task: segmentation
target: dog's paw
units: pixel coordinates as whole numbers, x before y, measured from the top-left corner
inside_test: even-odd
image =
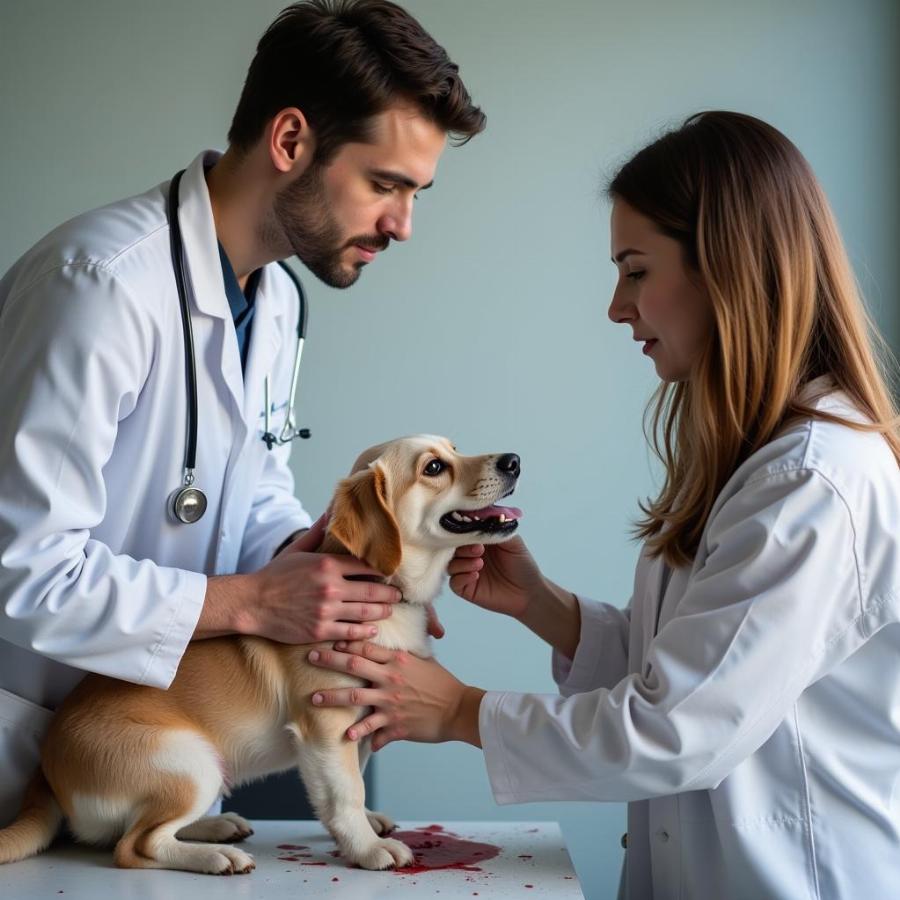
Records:
[[[227,860],[228,866],[224,869],[216,873],[225,875],[236,874],[246,874],[255,869],[255,861],[252,856],[239,848],[227,846],[220,846],[216,848],[217,853]]]
[[[372,870],[383,870],[398,867],[410,866],[414,861],[413,851],[405,844],[395,839],[379,839],[362,851],[354,861],[361,867]]]
[[[397,828],[396,823],[383,813],[366,810],[366,816],[368,821],[375,833],[381,836],[389,834]]]
[[[191,871],[196,871],[216,875],[247,874],[255,868],[255,861],[251,855],[237,848],[226,845],[213,845],[206,847],[199,847],[193,848],[185,868]]]

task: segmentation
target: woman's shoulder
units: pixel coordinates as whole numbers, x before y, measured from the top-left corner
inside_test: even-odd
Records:
[[[841,421],[810,417],[800,418],[788,423],[771,441],[748,458],[731,479],[732,490],[751,485],[758,481],[792,473],[815,473],[841,495],[850,506],[868,505],[881,497],[883,501],[900,509],[900,465],[886,439],[879,432],[852,427],[867,424],[867,417],[846,394],[834,389],[817,395],[809,404],[812,408]]]

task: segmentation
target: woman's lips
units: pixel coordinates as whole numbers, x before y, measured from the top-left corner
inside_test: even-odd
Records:
[[[649,355],[657,343],[657,339],[651,339],[644,342],[642,352],[645,355]]]

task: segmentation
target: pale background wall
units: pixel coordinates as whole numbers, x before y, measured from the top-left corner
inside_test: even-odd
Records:
[[[615,274],[609,258],[608,211],[597,193],[605,174],[662,128],[701,108],[723,107],[757,114],[786,131],[807,154],[829,193],[872,308],[891,340],[900,338],[896,301],[898,220],[898,5],[892,0],[759,0],[755,2],[537,0],[407,0],[410,8],[449,50],[489,119],[489,130],[465,148],[447,151],[434,186],[418,203],[413,241],[380,257],[352,291],[340,293],[305,278],[311,299],[310,336],[301,386],[302,418],[315,437],[294,453],[299,495],[317,513],[359,449],[387,437],[421,430],[448,434],[467,452],[513,450],[523,456],[524,480],[516,501],[528,514],[521,530],[547,573],[577,591],[622,604],[628,599],[636,548],[625,535],[638,498],[653,490],[653,471],[641,436],[641,410],[654,385],[652,370],[628,338],[604,317]],[[80,211],[162,182],[204,146],[221,146],[257,37],[283,5],[279,0],[155,0],[33,0],[27,4],[3,0],[0,4],[0,271],[55,224]],[[622,807],[578,804],[497,808],[491,798],[480,754],[471,748],[394,745],[376,760],[379,804],[401,819],[559,819],[589,898],[612,897],[621,859]],[[450,633],[438,648],[443,661],[463,679],[489,688],[550,691],[548,656],[523,630],[444,595],[438,607]]]

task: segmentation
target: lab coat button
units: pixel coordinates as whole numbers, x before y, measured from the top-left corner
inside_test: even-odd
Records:
[[[628,835],[626,831],[621,837],[620,842],[623,849],[627,849],[628,845]]]
[[[656,834],[660,842],[664,843],[668,842],[670,836],[668,832],[663,829],[659,829]]]

